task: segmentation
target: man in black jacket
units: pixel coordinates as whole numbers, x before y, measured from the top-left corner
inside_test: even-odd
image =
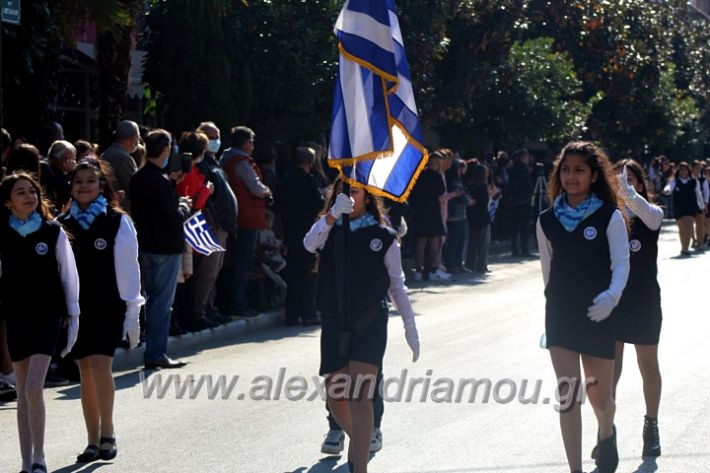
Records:
[[[530,210],[533,191],[533,183],[531,173],[529,167],[529,152],[525,149],[521,149],[513,153],[514,164],[509,172],[509,194],[511,198],[511,219],[512,221],[511,248],[513,256],[529,256],[528,243],[528,235],[530,224]]]
[[[146,349],[144,355],[145,368],[176,368],[184,366],[184,362],[172,360],[166,355],[170,320],[177,284],[178,273],[181,266],[181,256],[185,249],[183,222],[190,216],[191,202],[186,198],[179,198],[175,190],[175,183],[163,172],[171,154],[171,136],[167,131],[159,129],[149,133],[145,140],[147,156],[145,165],[130,179],[129,189],[132,205],[132,215],[137,231],[139,247],[139,257],[147,300],[145,308],[145,333]]]
[[[296,325],[301,318],[303,325],[314,325],[319,323],[315,308],[316,273],[314,271],[315,255],[305,250],[303,243],[303,239],[317,217],[324,204],[324,200],[314,177],[311,173],[316,157],[315,149],[304,147],[295,148],[291,162],[293,167],[278,184],[276,196],[277,204],[281,210],[285,241],[288,250],[286,271],[287,293],[285,305],[286,324],[290,326]]]

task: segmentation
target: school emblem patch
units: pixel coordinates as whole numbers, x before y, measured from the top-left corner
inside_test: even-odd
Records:
[[[630,251],[635,253],[640,251],[642,247],[642,245],[640,241],[636,239],[634,239],[629,242]]]
[[[370,241],[370,249],[375,252],[377,252],[381,251],[383,247],[383,243],[380,239],[376,238]]]
[[[590,226],[585,228],[583,234],[586,240],[594,240],[597,236],[597,231],[595,227]]]
[[[106,249],[107,245],[107,244],[106,240],[102,238],[95,239],[94,246],[97,250],[102,251]]]
[[[36,245],[35,250],[37,254],[42,256],[47,254],[48,250],[49,249],[47,244],[43,242],[41,242]]]

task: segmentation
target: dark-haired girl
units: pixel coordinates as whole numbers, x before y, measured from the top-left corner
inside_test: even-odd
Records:
[[[51,215],[42,197],[41,189],[35,178],[25,173],[14,173],[4,178],[0,186],[0,199],[3,205],[0,211],[0,302],[6,322],[9,351],[16,377],[18,430],[23,473],[47,472],[44,454],[45,407],[43,396],[44,382],[62,323],[68,323],[66,346],[60,356],[65,356],[74,346],[79,328],[79,280],[74,257],[67,237],[60,225],[50,221]]]
[[[91,157],[81,160],[70,176],[72,202],[68,212],[57,219],[73,235],[72,246],[76,259],[80,280],[81,327],[73,354],[79,365],[81,381],[81,400],[89,444],[76,462],[90,462],[98,459],[109,460],[115,457],[117,452],[113,422],[113,410],[115,387],[111,371],[114,352],[119,342],[127,335],[132,348],[139,342],[139,310],[144,301],[140,293],[140,275],[136,232],[130,219],[117,205],[111,184],[112,180],[104,163]]]
[[[392,229],[386,226],[380,200],[363,189],[353,188],[350,197],[340,192],[343,184],[337,180],[323,216],[314,224],[303,240],[307,251],[320,254],[316,304],[323,317],[321,336],[321,357],[320,374],[326,377],[327,399],[330,412],[351,440],[348,458],[351,473],[366,473],[373,426],[372,392],[377,375],[381,370],[387,339],[388,312],[386,298],[388,293],[403,318],[406,339],[416,361],[419,355],[419,340],[412,307],[406,291],[401,263],[400,246]],[[341,218],[343,214],[351,214],[350,277],[352,327],[344,327],[341,305],[343,288],[338,283],[341,274],[340,259],[344,250],[341,246],[344,229]],[[340,344],[343,328],[353,330],[347,347]],[[347,386],[362,388],[355,393],[348,392]],[[333,392],[342,392],[343,396],[334,396]]]
[[[613,395],[614,365],[616,341],[616,321],[612,311],[620,299],[629,274],[629,246],[627,228],[623,215],[618,209],[617,185],[609,160],[602,150],[592,143],[574,142],[564,147],[557,160],[549,184],[552,207],[541,214],[537,224],[537,233],[546,297],[546,340],[559,385],[559,395],[568,409],[560,410],[560,424],[569,467],[573,473],[582,472],[582,425],[578,389],[585,388],[598,422],[596,458],[599,473],[613,473],[619,465],[614,422],[615,406]],[[581,387],[580,360],[587,378],[595,381]]]
[[[662,384],[658,361],[658,346],[662,321],[660,289],[657,279],[658,240],[663,218],[663,210],[650,202],[651,198],[648,181],[642,168],[636,161],[626,160],[617,164],[620,195],[631,218],[631,228],[629,244],[630,254],[630,274],[621,299],[615,310],[617,318],[617,339],[614,384],[614,393],[621,375],[625,343],[634,344],[636,351],[638,363],[643,381],[643,390],[646,406],[646,412],[643,431],[643,457],[658,457],[661,453],[657,422]]]
[[[689,249],[690,241],[693,235],[693,226],[696,216],[704,205],[699,182],[691,177],[691,169],[687,162],[681,162],[675,174],[675,178],[668,183],[663,192],[672,195],[673,212],[679,231],[679,236],[681,244],[681,256],[691,256]]]

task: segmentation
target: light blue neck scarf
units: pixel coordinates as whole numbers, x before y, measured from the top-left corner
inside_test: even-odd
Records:
[[[9,221],[10,227],[14,229],[17,233],[24,237],[36,231],[40,228],[42,223],[42,219],[38,212],[34,211],[30,215],[27,220],[22,220],[18,218],[13,214],[10,214]]]
[[[79,224],[84,230],[88,230],[94,222],[95,218],[102,214],[106,214],[108,204],[106,198],[100,194],[97,199],[90,204],[86,210],[81,210],[76,201],[72,201],[70,210],[70,214]]]
[[[350,221],[350,229],[352,233],[354,233],[363,228],[366,228],[375,225],[379,223],[369,212],[359,218]],[[336,225],[341,226],[343,225],[342,216],[336,221]]]
[[[570,207],[567,201],[567,194],[563,193],[555,199],[553,211],[555,216],[565,229],[569,233],[573,232],[582,221],[594,213],[603,205],[603,201],[597,197],[593,192],[583,201],[574,208]]]

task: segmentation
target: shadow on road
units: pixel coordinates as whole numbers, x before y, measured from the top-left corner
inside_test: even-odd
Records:
[[[94,462],[89,464],[84,463],[82,464],[75,464],[66,466],[59,469],[53,470],[53,473],[87,473],[95,471],[104,466],[109,466],[113,464],[109,462]]]
[[[128,372],[114,377],[115,387],[116,385],[116,391],[132,388],[140,383],[138,372],[134,371],[132,372]],[[57,400],[73,400],[80,399],[80,384],[73,384],[57,391]]]
[[[294,470],[284,473],[349,473],[347,465],[343,464],[339,466],[337,464],[341,457],[339,456],[330,456],[322,458],[314,465],[307,469],[307,467],[300,467]]]

